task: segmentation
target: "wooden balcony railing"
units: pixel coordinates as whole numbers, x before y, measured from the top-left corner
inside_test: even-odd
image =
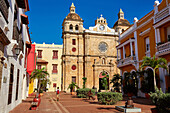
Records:
[[[136,56],[128,56],[130,57],[125,57],[127,58],[123,59],[118,60],[118,67],[120,67],[124,65],[131,64],[136,62]]]
[[[157,55],[163,54],[170,53],[170,41],[167,42],[157,46]]]

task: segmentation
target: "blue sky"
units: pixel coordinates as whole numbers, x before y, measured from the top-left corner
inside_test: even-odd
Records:
[[[26,13],[29,17],[29,27],[30,33],[32,32],[31,36],[32,42],[41,43],[45,42],[46,43],[51,44],[53,43],[58,44],[62,44],[62,37],[61,39],[62,33],[62,23],[65,17],[68,15],[69,11],[69,7],[70,7],[72,2],[75,4],[76,8],[76,12],[84,21],[84,26],[87,30],[90,26],[95,26],[95,20],[102,14],[105,19],[106,17],[108,24],[109,27],[113,27],[114,23],[116,22],[118,18],[117,15],[121,7],[125,14],[125,19],[127,19],[132,25],[134,17],[136,17],[139,19],[141,18],[152,10],[153,10],[154,0],[29,0],[30,11]]]

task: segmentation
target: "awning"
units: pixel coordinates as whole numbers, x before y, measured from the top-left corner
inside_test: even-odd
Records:
[[[28,17],[27,15],[23,14],[21,14],[21,19],[22,23],[28,25],[29,24]]]

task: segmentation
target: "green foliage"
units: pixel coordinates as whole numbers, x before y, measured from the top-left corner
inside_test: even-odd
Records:
[[[85,88],[85,86],[87,79],[86,77],[81,78],[83,79],[83,88]]]
[[[107,74],[106,76],[106,74],[103,70],[102,76],[105,76],[103,77],[101,83],[102,81],[102,86],[106,89],[104,90],[108,90],[108,81],[109,75]]]
[[[88,93],[91,89],[91,91],[94,97],[95,95],[95,90],[94,89],[84,88],[80,88],[76,90],[78,98],[87,98],[88,97]]]
[[[154,71],[153,70],[154,76],[154,86],[156,89],[156,78],[155,77],[156,71],[158,68],[162,68],[167,69],[167,60],[164,58],[158,58],[157,60],[154,54],[153,58],[152,58],[145,56],[143,59],[143,60],[142,64],[140,68],[142,69],[146,66],[152,67]]]
[[[170,111],[170,93],[163,93],[161,89],[159,90],[156,86],[155,91],[153,94],[152,92],[149,94],[152,101],[156,106],[156,107],[160,113],[169,113]]]
[[[113,87],[115,91],[120,92],[122,80],[122,76],[118,75],[120,74],[116,74],[114,75],[113,76],[113,77],[110,82],[111,83],[113,83]]]
[[[45,68],[41,68],[43,69],[35,69],[32,73],[30,79],[37,79],[38,81],[37,89],[38,93],[40,93],[40,89],[43,87],[46,87],[47,83],[50,83],[50,80],[47,78],[49,78],[49,74],[46,70],[45,72]]]
[[[98,94],[97,92],[97,97],[99,102],[106,105],[112,105],[119,101],[123,99],[122,94],[123,93],[113,92],[99,92]]]
[[[76,88],[74,87],[78,88],[78,87],[75,82],[73,82],[70,84],[69,85],[67,89],[70,89],[71,91],[71,92]]]

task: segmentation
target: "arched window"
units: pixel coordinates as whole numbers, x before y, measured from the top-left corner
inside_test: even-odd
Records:
[[[124,29],[122,29],[122,32],[124,32]]]
[[[79,30],[79,26],[77,24],[75,27],[76,32],[77,31]]]
[[[70,31],[73,31],[73,25],[71,23],[69,30],[70,28]]]

